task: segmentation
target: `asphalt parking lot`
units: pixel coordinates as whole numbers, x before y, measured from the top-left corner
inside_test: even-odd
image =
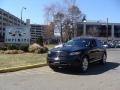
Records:
[[[97,64],[90,66],[90,68],[88,72],[84,74],[77,72],[79,71],[69,70],[63,70],[59,72],[55,72],[51,70],[48,66],[40,68],[33,69],[20,71],[16,72],[6,73],[0,74],[0,90],[120,90],[120,49],[111,49],[113,50],[108,50],[108,55],[107,64],[104,66]]]

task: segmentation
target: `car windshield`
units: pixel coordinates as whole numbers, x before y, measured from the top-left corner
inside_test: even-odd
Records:
[[[87,40],[81,39],[77,40],[71,40],[64,44],[64,46],[73,46],[86,47],[84,46],[88,45]]]

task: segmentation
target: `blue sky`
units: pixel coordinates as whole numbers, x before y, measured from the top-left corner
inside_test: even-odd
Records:
[[[38,24],[44,24],[45,19],[44,14],[44,7],[50,4],[55,2],[59,2],[62,3],[62,0],[0,0],[0,8],[1,8],[9,12],[18,17],[20,17],[20,13],[21,9],[23,6],[27,8],[23,13],[23,18],[24,20],[28,18],[31,19],[31,23]],[[106,21],[107,16],[109,18],[109,22],[119,22],[120,24],[120,10],[119,12],[120,6],[120,0],[75,0],[77,1],[76,4],[80,9],[82,12],[86,14],[88,20],[99,20]]]

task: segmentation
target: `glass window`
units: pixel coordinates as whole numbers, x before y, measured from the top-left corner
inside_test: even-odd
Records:
[[[90,46],[93,47],[97,47],[96,41],[95,40],[91,40],[91,42]]]
[[[97,45],[98,47],[102,47],[102,41],[98,40],[96,40]]]
[[[12,39],[8,39],[9,43],[11,40]]]
[[[77,27],[77,36],[79,36],[83,34],[83,24],[78,24]]]
[[[18,42],[20,42],[20,39],[18,39]]]
[[[98,34],[97,25],[87,25],[86,27],[86,31],[87,35],[94,36],[98,36]]]
[[[0,14],[2,14],[2,11],[0,11]]]
[[[14,39],[11,40],[14,41]]]
[[[29,39],[27,39],[27,42],[29,42]]]
[[[97,30],[98,28],[99,32],[98,36],[101,37],[110,37],[112,32],[112,26],[110,25],[108,25],[108,29],[107,30],[107,25],[101,25],[99,26],[98,26]]]
[[[116,37],[120,37],[120,26],[116,25],[114,27],[114,36]]]
[[[24,42],[26,42],[26,39],[24,39]]]
[[[0,19],[2,19],[2,16],[0,16]]]
[[[89,44],[88,40],[84,39],[78,39],[74,40],[71,40],[66,43],[65,42],[65,46],[74,46],[85,47]]]

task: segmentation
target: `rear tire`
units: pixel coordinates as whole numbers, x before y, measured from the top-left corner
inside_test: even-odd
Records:
[[[88,59],[87,57],[83,57],[82,62],[81,60],[80,71],[83,72],[87,72],[89,64]]]

